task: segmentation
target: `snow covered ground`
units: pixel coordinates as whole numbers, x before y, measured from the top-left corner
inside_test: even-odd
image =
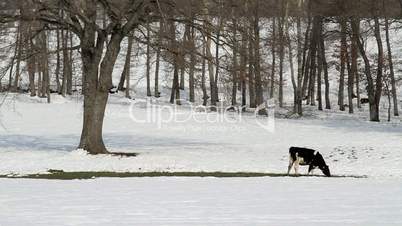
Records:
[[[104,131],[105,143],[112,152],[135,152],[140,154],[135,158],[124,158],[105,156],[91,156],[82,151],[75,151],[78,144],[82,123],[82,105],[79,99],[65,99],[55,96],[53,104],[38,104],[39,99],[34,99],[24,96],[9,96],[0,109],[1,124],[0,131],[0,174],[20,174],[43,173],[50,169],[69,171],[108,171],[131,172],[162,171],[208,171],[285,173],[288,162],[288,149],[292,146],[303,146],[317,149],[324,155],[333,175],[366,175],[370,177],[402,177],[402,128],[399,118],[392,123],[369,123],[362,117],[367,115],[367,111],[352,117],[345,113],[325,113],[303,119],[276,119],[273,133],[260,126],[268,122],[266,118],[256,118],[250,114],[239,119],[235,113],[229,113],[226,119],[221,119],[222,115],[214,113],[205,114],[197,113],[195,117],[184,122],[169,121],[170,115],[167,111],[162,111],[161,116],[165,123],[140,123],[132,120],[148,114],[144,104],[131,105],[130,101],[117,97],[112,97],[108,107]],[[183,106],[175,115],[185,118],[191,111]]]
[[[373,123],[367,122],[367,112],[363,110],[354,116],[334,111],[321,113],[307,110],[305,119],[285,119],[283,110],[276,113],[282,117],[276,119],[274,133],[261,126],[268,122],[266,118],[255,118],[250,112],[240,119],[236,113],[228,113],[223,120],[222,115],[214,113],[197,113],[194,118],[181,122],[168,120],[171,115],[166,109],[161,112],[162,121],[170,121],[157,124],[158,120],[147,123],[136,122],[132,119],[149,114],[145,104],[133,104],[117,96],[112,97],[108,106],[104,132],[105,143],[111,151],[140,153],[136,158],[123,158],[107,156],[91,156],[82,151],[76,150],[81,129],[82,105],[80,98],[65,99],[54,95],[52,104],[45,104],[43,100],[22,95],[8,95],[0,109],[0,175],[46,173],[49,169],[69,171],[102,171],[135,172],[165,171],[174,172],[196,172],[205,171],[285,173],[288,162],[288,150],[290,146],[303,146],[315,148],[323,154],[334,175],[369,176],[363,179],[343,178],[144,178],[116,179],[106,178],[91,180],[55,181],[22,179],[0,179],[0,226],[39,225],[60,225],[64,226],[93,225],[279,225],[346,225],[385,226],[402,225],[402,126],[398,118],[392,122]],[[179,109],[174,115],[182,119],[192,113],[187,106]],[[169,107],[163,101],[161,107]]]
[[[56,181],[0,179],[0,226],[17,226],[24,225],[47,226],[51,225],[66,226],[155,225],[211,225],[228,226],[238,225],[263,226],[270,225],[291,226],[296,225],[355,226],[402,226],[402,209],[401,180],[394,181],[390,180],[303,178],[259,178],[239,179],[195,178],[136,178],[134,179],[99,179],[87,181]]]

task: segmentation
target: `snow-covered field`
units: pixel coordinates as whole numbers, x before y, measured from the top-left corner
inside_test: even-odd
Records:
[[[105,143],[112,152],[135,152],[140,154],[135,158],[124,158],[105,156],[91,156],[82,151],[76,151],[82,126],[82,103],[75,99],[66,100],[56,96],[53,104],[38,104],[39,99],[32,99],[25,96],[9,96],[1,108],[0,147],[0,174],[21,174],[44,173],[50,169],[69,171],[108,171],[131,172],[158,171],[197,171],[258,172],[281,173],[286,172],[288,161],[288,149],[292,146],[303,146],[317,149],[324,155],[333,175],[366,175],[370,177],[402,177],[402,127],[398,119],[391,123],[371,123],[358,116],[352,118],[346,113],[321,114],[301,120],[295,119],[276,119],[273,133],[260,126],[266,123],[266,118],[255,118],[252,114],[240,118],[234,113],[228,113],[225,120],[218,114],[212,113],[208,114],[198,113],[191,119],[182,122],[168,121],[169,117],[168,111],[162,110],[161,118],[169,123],[142,123],[133,121],[133,116],[138,118],[149,114],[143,104],[131,105],[129,101],[116,97],[111,98],[105,123],[104,133]],[[184,107],[175,113],[183,118],[191,111]],[[367,116],[366,111],[360,116]]]
[[[402,208],[401,181],[356,179],[294,178],[259,178],[239,179],[193,178],[137,178],[135,179],[99,179],[87,181],[52,181],[30,180],[0,180],[0,225],[7,226],[35,225],[39,226],[60,225],[70,226],[151,225],[211,225],[228,226],[239,225],[262,226],[273,225],[288,226],[292,225],[359,226],[402,226]]]
[[[133,117],[145,116],[149,110],[142,104],[134,104],[117,96],[112,97],[108,106],[104,132],[105,143],[111,151],[140,153],[136,158],[126,158],[103,156],[91,156],[82,151],[76,150],[81,129],[82,102],[77,98],[65,99],[54,95],[52,104],[39,103],[45,100],[23,96],[8,95],[0,109],[0,175],[46,173],[49,169],[69,171],[102,171],[135,172],[165,171],[174,172],[197,172],[204,171],[285,173],[288,165],[288,150],[290,146],[303,146],[317,149],[323,154],[334,175],[368,176],[362,179],[344,178],[182,178],[143,178],[58,181],[19,179],[0,179],[0,226],[41,225],[236,225],[354,225],[375,226],[402,225],[402,126],[398,118],[392,122],[372,123],[366,121],[367,113],[363,111],[353,116],[338,112],[312,113],[307,110],[307,116],[303,119],[286,119],[282,117],[275,120],[275,132],[269,131],[260,126],[268,123],[266,118],[256,118],[250,113],[239,119],[237,113],[228,113],[226,119],[215,113],[197,113],[196,117],[183,122],[168,121],[170,114],[163,109],[161,115],[163,123],[142,123],[133,121]],[[189,107],[181,107],[174,115],[182,119],[190,113]],[[277,112],[280,116],[285,112]],[[170,105],[160,103],[165,107]]]

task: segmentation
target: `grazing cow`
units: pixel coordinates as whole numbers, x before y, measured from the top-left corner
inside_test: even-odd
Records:
[[[318,152],[314,150],[305,148],[291,147],[289,151],[289,161],[288,174],[289,174],[293,166],[295,170],[296,175],[298,172],[299,165],[305,166],[309,165],[308,174],[310,174],[314,169],[318,168],[328,177],[332,176],[331,175],[328,165],[326,164],[324,159],[322,155]]]

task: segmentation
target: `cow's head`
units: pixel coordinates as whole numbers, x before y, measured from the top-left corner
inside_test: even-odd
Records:
[[[324,159],[322,155],[318,152],[315,157],[313,163],[313,164],[321,170],[325,176],[330,177],[331,175],[329,168],[330,167],[326,164]]]

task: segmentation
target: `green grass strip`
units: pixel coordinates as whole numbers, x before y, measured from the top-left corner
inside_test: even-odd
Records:
[[[240,178],[263,177],[325,177],[318,175],[291,175],[276,173],[264,173],[242,172],[65,172],[61,170],[49,170],[48,173],[41,174],[19,175],[0,175],[0,178],[29,179],[37,179],[60,180],[82,180],[100,178],[133,178],[156,177],[198,177],[233,178]],[[358,179],[363,178],[367,178],[367,176],[343,175],[335,175],[330,178],[354,178]]]

